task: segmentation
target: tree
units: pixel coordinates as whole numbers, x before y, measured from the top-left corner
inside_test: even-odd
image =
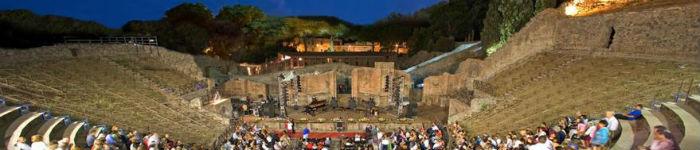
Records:
[[[221,9],[219,13],[216,17],[216,20],[227,21],[243,26],[248,25],[254,22],[261,22],[265,20],[267,16],[265,15],[263,11],[254,6],[236,5],[232,6],[226,6]]]
[[[184,3],[177,6],[166,11],[165,15],[165,19],[168,23],[173,24],[192,24],[196,25],[200,27],[206,27],[210,24],[213,19],[212,13],[210,12],[204,4],[200,3]]]
[[[546,8],[556,7],[560,2],[556,0],[535,0],[521,1],[499,0],[491,0],[485,19],[483,20],[484,28],[481,34],[482,41],[487,48],[486,52],[490,54],[494,52],[504,44],[511,35],[519,30],[533,17],[538,13]]]
[[[66,17],[47,15],[38,15],[28,10],[7,10],[5,11],[0,11],[0,47],[24,48],[41,46],[55,44],[53,43],[63,42],[63,37],[92,38],[118,33],[119,31],[111,29],[93,21],[84,21]]]
[[[161,44],[168,48],[183,52],[187,52],[193,54],[203,54],[208,45],[210,34],[210,28],[212,24],[213,17],[211,12],[207,9],[205,5],[201,3],[184,3],[166,11],[164,21],[160,26],[158,33],[158,36]]]

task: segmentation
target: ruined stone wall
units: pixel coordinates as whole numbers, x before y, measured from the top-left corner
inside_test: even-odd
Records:
[[[150,57],[158,59],[164,62],[164,64],[171,64],[172,69],[179,71],[191,76],[197,80],[201,80],[205,79],[206,68],[211,67],[223,67],[228,69],[232,72],[237,73],[237,63],[225,61],[205,56],[195,56],[174,51],[162,47],[154,46],[128,44],[59,44],[61,45],[48,46],[25,49],[0,49],[0,64],[9,64],[27,61],[47,61],[59,59],[81,58],[98,57],[134,57],[139,58],[146,57]]]
[[[420,104],[425,105],[435,105],[443,107],[447,106],[449,100],[447,96],[451,95],[452,91],[456,91],[463,88],[467,85],[463,76],[453,74],[449,74],[445,73],[445,74],[437,76],[430,76],[425,79],[424,82],[423,96]]]
[[[295,98],[299,99],[300,105],[306,105],[311,102],[311,98],[314,97],[318,98],[320,100],[329,100],[333,97],[337,97],[337,71],[331,71],[317,74],[315,73],[309,73],[300,75],[301,79],[301,92],[298,92],[295,82],[289,87],[289,94],[296,97],[298,93],[298,97]]]
[[[423,90],[422,102],[426,103],[445,102],[444,98],[447,92],[454,92],[461,88],[474,89],[473,80],[485,81],[501,71],[506,70],[534,55],[545,51],[593,56],[639,58],[644,59],[657,59],[677,61],[686,61],[700,63],[700,24],[700,4],[696,3],[683,6],[660,8],[629,12],[622,12],[582,17],[565,17],[557,10],[552,9],[543,11],[535,17],[519,32],[513,35],[504,46],[491,56],[483,60],[469,59],[461,63],[455,75],[449,74],[429,77],[424,80],[425,86]],[[450,120],[461,118],[465,115],[463,111],[452,109],[453,104],[450,104]]]
[[[483,60],[473,59],[468,59],[460,64],[455,74],[459,76],[465,77],[464,82],[458,82],[458,87],[465,87],[473,89],[473,80],[485,81],[500,72],[508,69],[518,63],[541,52],[554,52],[593,56],[667,60],[672,61],[682,61],[700,63],[700,17],[700,3],[690,3],[692,4],[630,11],[625,11],[581,17],[568,17],[563,15],[560,10],[550,9],[543,11],[533,18],[526,26],[509,38],[506,44],[495,53]],[[439,96],[429,92],[423,94],[424,98]],[[434,90],[427,87],[423,91],[429,91]]]
[[[408,98],[410,94],[412,88],[413,82],[410,75],[400,70],[394,69],[393,63],[377,63],[375,68],[361,67],[352,69],[351,78],[352,97],[358,98],[364,100],[366,100],[370,98],[374,98],[377,102],[377,106],[382,107],[388,106],[393,104],[389,100],[390,92],[385,90],[386,84],[386,77],[393,78],[403,76],[403,86],[400,95],[402,97]]]
[[[471,106],[461,101],[454,99],[450,99],[449,102],[449,110],[448,123],[452,123],[456,121],[462,120],[465,118],[470,116],[471,114]]]
[[[563,17],[559,11],[560,10],[549,9],[544,11],[543,11],[531,19],[520,31],[509,38],[506,44],[495,53],[483,60],[473,59],[469,59],[461,63],[457,71],[457,74],[468,74],[479,79],[484,79],[489,78],[499,72],[506,69],[511,65],[522,59],[527,58],[541,52],[554,49],[555,38],[556,20]],[[478,72],[469,72],[476,70]]]
[[[693,3],[687,5],[649,9],[634,11],[627,11],[582,17],[564,17],[559,10],[551,9],[543,11],[534,18],[520,31],[512,36],[504,46],[491,56],[482,61],[470,59],[460,64],[459,73],[468,73],[474,70],[478,70],[476,77],[480,79],[487,79],[518,61],[543,51],[555,51],[559,52],[576,51],[586,51],[592,53],[618,53],[634,55],[646,55],[650,58],[656,57],[660,58],[667,57],[671,59],[696,59],[700,48],[700,8],[700,3]]]
[[[694,3],[681,6],[667,7],[634,11],[613,13],[593,16],[562,19],[557,22],[557,31],[556,50],[561,51],[584,51],[594,53],[618,53],[636,56],[645,56],[649,58],[684,59],[697,59],[698,52],[700,49],[700,35],[700,3]]]
[[[239,79],[228,80],[224,85],[224,92],[221,94],[225,97],[233,97],[242,98],[246,97],[255,99],[257,100],[259,96],[266,97],[268,96],[268,86],[265,84],[247,80]]]

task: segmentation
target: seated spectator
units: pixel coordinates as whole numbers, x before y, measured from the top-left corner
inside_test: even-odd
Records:
[[[20,136],[18,139],[17,143],[14,146],[15,149],[20,150],[30,150],[31,148],[28,144],[24,143],[26,142],[26,139],[24,137]]]
[[[608,127],[607,129],[608,123],[608,122],[604,120],[600,120],[597,125],[597,130],[596,130],[592,140],[591,139],[591,143],[593,146],[593,150],[596,150],[603,149],[604,146],[609,142],[609,138],[610,134]]]
[[[663,126],[655,126],[653,130],[654,134],[653,141],[652,145],[646,147],[642,147],[639,149],[652,150],[678,150],[680,149],[678,145],[674,140],[673,136],[667,128]]]
[[[60,140],[57,143],[57,148],[54,150],[69,150],[70,146],[68,145],[70,145],[69,140],[68,138],[64,138]]]
[[[612,136],[610,137],[614,138],[616,137],[618,133],[619,121],[614,116],[614,112],[610,111],[608,111],[607,113],[606,111],[606,116],[604,119],[608,124],[607,128],[610,130]]]
[[[47,150],[48,148],[47,144],[42,141],[43,137],[39,135],[35,135],[31,137],[32,144],[31,145],[31,150]]]
[[[531,150],[552,150],[551,147],[546,144],[547,138],[546,136],[539,136],[537,139],[538,142],[536,144],[528,146],[528,149]]]
[[[629,112],[626,114],[615,114],[615,117],[619,119],[628,120],[636,120],[642,117],[642,111],[641,113],[642,105],[643,104],[638,104],[636,105],[635,105],[634,109]]]

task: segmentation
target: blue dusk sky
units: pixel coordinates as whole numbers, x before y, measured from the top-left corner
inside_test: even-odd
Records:
[[[392,12],[396,12],[404,14],[409,14],[421,9],[437,3],[442,0],[201,0],[197,1],[185,0],[2,0],[0,3],[0,10],[19,9],[27,9],[32,11],[41,15],[55,15],[72,17],[78,19],[95,21],[103,24],[111,28],[118,28],[128,21],[133,20],[153,20],[160,19],[163,15],[165,11],[179,4],[186,2],[197,2],[205,4],[215,15],[222,6],[239,4],[256,6],[265,11],[268,15],[279,16],[335,16],[341,19],[357,24],[370,24],[386,16]]]

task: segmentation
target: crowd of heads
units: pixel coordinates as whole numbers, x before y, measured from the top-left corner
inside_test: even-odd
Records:
[[[18,142],[12,146],[17,150],[178,150],[201,149],[206,149],[201,145],[197,145],[185,144],[180,141],[174,140],[166,133],[163,137],[157,133],[142,134],[137,131],[129,132],[120,129],[115,126],[110,131],[105,127],[94,127],[89,130],[86,139],[86,144],[78,144],[72,143],[67,137],[57,141],[50,141],[49,143],[45,143],[41,135],[32,135],[28,144],[25,137],[20,136],[17,141]]]
[[[368,136],[374,145],[383,150],[386,149],[390,150],[397,149],[405,149],[416,150],[433,149],[435,150],[446,149],[446,141],[448,140],[446,135],[447,131],[445,127],[434,123],[430,127],[412,128],[399,128],[392,131],[381,131],[378,127],[374,126],[370,126],[366,127],[365,131]]]
[[[487,134],[481,134],[469,137],[465,131],[456,123],[450,126],[450,131],[453,132],[454,140],[452,144],[458,149],[462,150],[471,149],[504,149],[508,150],[515,149],[545,150],[564,149],[601,149],[608,146],[610,139],[618,134],[618,124],[611,124],[608,122],[617,122],[616,118],[610,115],[600,119],[593,119],[580,113],[575,114],[577,115],[564,117],[555,124],[548,124],[544,121],[538,126],[534,128],[525,128],[520,130],[507,132],[501,135],[495,134],[491,135]]]
[[[223,145],[220,149],[229,150],[238,150],[261,149],[267,150],[274,149],[285,149],[289,148],[292,143],[290,137],[286,134],[278,134],[274,132],[270,131],[266,128],[255,125],[251,125],[244,123],[233,125],[233,131],[227,135],[227,138]]]
[[[303,136],[298,137],[292,123],[288,121],[286,130],[276,132],[260,126],[244,124],[236,125],[234,132],[230,133],[222,147],[227,150],[236,149],[259,149],[266,150],[299,149],[323,150],[330,149],[369,149],[392,150],[400,149],[415,150],[437,149],[474,150],[484,149],[495,150],[517,150],[521,149],[538,150],[551,150],[606,149],[612,146],[612,141],[621,135],[619,120],[634,120],[642,118],[641,113],[641,105],[636,105],[629,113],[621,114],[610,111],[605,113],[602,117],[595,118],[579,112],[571,116],[565,116],[551,123],[543,122],[538,126],[497,134],[468,133],[456,122],[445,127],[434,123],[430,127],[412,128],[398,128],[390,130],[382,129],[375,125],[367,125],[362,133],[358,133],[353,136],[346,137],[342,136],[333,138],[327,137],[309,138],[309,128],[302,129]],[[670,131],[665,126],[657,126],[651,129],[654,134],[654,143],[641,149],[678,149],[678,145]]]
[[[380,149],[384,150],[405,149],[415,150],[432,149],[445,149],[447,139],[445,134],[447,131],[445,127],[435,124],[429,127],[413,128],[398,128],[394,130],[383,130],[375,125],[367,125],[364,133],[356,133],[346,136],[345,135],[330,137],[310,137],[310,128],[305,128],[298,134],[296,130],[272,131],[265,127],[243,123],[234,126],[235,130],[228,134],[227,140],[223,142],[221,149],[229,150],[238,149],[244,150],[249,149],[274,150],[291,149],[325,150],[332,149]],[[303,136],[294,136],[299,134]]]
[[[172,138],[167,134],[163,135],[153,132],[144,134],[137,131],[128,132],[115,126],[112,126],[111,130],[104,127],[95,127],[90,129],[86,139],[86,143],[85,147],[94,150],[117,150],[121,149],[140,150],[177,150],[194,148],[190,145],[187,145],[180,141]]]

